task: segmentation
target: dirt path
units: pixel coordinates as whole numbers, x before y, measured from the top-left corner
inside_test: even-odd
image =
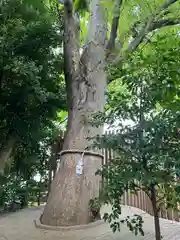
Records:
[[[144,237],[140,236],[136,237],[128,231],[126,227],[122,227],[121,232],[116,233],[114,234],[109,227],[109,225],[105,223],[99,226],[83,230],[69,231],[68,232],[52,231],[43,230],[35,228],[33,220],[38,218],[42,212],[43,208],[34,207],[15,213],[5,216],[0,219],[0,240],[52,240],[50,239],[57,240],[116,240],[154,240],[154,235],[153,218],[147,214],[138,209],[131,207],[124,206],[122,209],[122,214],[125,216],[133,214],[131,213],[143,214],[145,235]],[[161,226],[162,230],[163,240],[180,240],[180,223],[175,222],[161,219]],[[105,207],[104,211],[110,211],[109,207]]]

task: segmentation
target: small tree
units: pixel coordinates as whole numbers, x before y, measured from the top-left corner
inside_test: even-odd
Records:
[[[166,208],[176,208],[180,200],[179,192],[180,188],[179,182],[176,175],[180,165],[180,142],[179,138],[180,112],[174,109],[165,109],[158,103],[166,100],[162,98],[157,100],[164,90],[159,88],[159,84],[167,81],[171,82],[171,90],[173,85],[173,78],[169,80],[171,70],[170,65],[166,65],[166,72],[162,69],[155,68],[152,62],[147,64],[147,59],[141,59],[143,65],[141,65],[137,56],[133,59],[134,65],[127,70],[125,78],[117,80],[120,87],[118,92],[114,87],[110,88],[109,102],[109,106],[114,106],[108,108],[108,116],[103,116],[98,114],[98,121],[102,122],[106,121],[108,123],[116,122],[119,131],[115,134],[106,135],[97,138],[96,146],[113,149],[116,153],[116,157],[112,158],[107,166],[103,166],[98,172],[105,180],[104,194],[102,200],[103,202],[112,204],[112,214],[104,214],[104,219],[110,221],[113,231],[120,230],[120,223],[126,223],[130,230],[136,235],[139,233],[144,234],[142,227],[142,217],[135,215],[133,219],[128,216],[126,219],[119,221],[119,216],[121,213],[121,198],[127,190],[135,194],[142,189],[145,192],[151,201],[154,215],[155,230],[156,240],[160,240],[161,236],[159,220],[159,213],[162,199]],[[125,124],[124,120],[130,120],[132,124]],[[133,68],[138,62],[138,68]]]

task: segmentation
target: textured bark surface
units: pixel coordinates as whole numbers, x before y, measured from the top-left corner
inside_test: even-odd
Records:
[[[13,137],[9,137],[0,151],[0,172],[2,172],[3,173],[5,166],[8,161],[10,157],[16,142],[14,138]]]
[[[52,184],[51,191],[48,201],[41,220],[42,223],[48,225],[71,225],[84,224],[89,222],[89,210],[88,203],[91,198],[96,197],[99,192],[99,181],[98,177],[94,175],[97,169],[101,167],[102,160],[100,157],[88,156],[84,156],[84,171],[81,177],[75,175],[75,165],[80,157],[76,154],[68,154],[61,157],[61,162],[59,171],[58,171]],[[69,109],[69,115],[68,130],[64,142],[64,149],[76,149],[85,150],[91,143],[88,139],[88,137],[92,137],[102,133],[102,129],[93,127],[89,122],[95,112],[102,111],[104,107],[104,93],[106,85],[106,80],[104,70],[105,69],[97,67],[95,72],[92,71],[82,82],[80,78],[77,82],[78,86],[73,89],[73,104],[71,109]],[[92,59],[95,63],[99,59]],[[89,69],[91,66],[91,62],[89,62]],[[87,55],[86,54],[88,60],[88,53]]]
[[[51,188],[51,193],[49,197],[48,202],[41,219],[41,223],[48,225],[71,225],[84,224],[90,222],[89,209],[88,204],[90,199],[98,196],[99,190],[99,181],[98,177],[94,175],[97,169],[101,167],[102,160],[100,157],[88,156],[84,156],[84,171],[82,176],[76,176],[75,171],[75,166],[80,157],[76,154],[68,154],[61,157],[61,161],[60,168],[56,175]],[[86,78],[87,82],[78,80],[79,87],[73,89],[73,96],[76,100],[69,111],[69,117],[68,130],[64,142],[64,149],[76,149],[85,150],[91,143],[88,139],[88,137],[92,137],[102,133],[102,128],[94,128],[89,122],[93,113],[104,110],[104,92],[106,84],[104,69],[97,69],[97,72],[92,73]],[[95,63],[98,59],[94,60]]]
[[[60,226],[77,225],[84,224],[88,223],[92,221],[92,216],[89,210],[89,199],[93,198],[98,196],[99,192],[100,182],[100,178],[94,175],[95,171],[101,166],[99,164],[102,160],[101,156],[88,154],[84,154],[83,161],[84,162],[83,173],[82,175],[76,175],[76,165],[83,155],[80,153],[66,153],[61,157],[62,164],[56,176],[55,180],[52,185],[52,191],[49,197],[48,202],[45,208],[46,215],[44,214],[41,219],[42,224],[56,226],[56,225]]]
[[[49,164],[48,181],[48,193],[49,193],[51,189],[51,185],[52,181],[55,177],[55,176],[57,169],[57,161],[59,157],[59,152],[61,152],[63,148],[63,144],[64,140],[62,136],[61,135],[63,134],[60,134],[53,142],[51,148],[51,155],[49,159]]]
[[[65,23],[64,47],[65,67],[65,77],[68,99],[68,127],[64,142],[63,149],[78,149],[83,151],[93,143],[88,139],[102,133],[102,128],[93,127],[89,122],[92,118],[93,114],[104,110],[105,101],[106,77],[104,68],[105,66],[105,51],[107,28],[105,27],[104,18],[100,4],[100,0],[96,0],[90,1],[90,7],[91,17],[89,26],[89,30],[87,38],[87,43],[81,56],[80,56],[78,43],[78,26],[76,16],[72,9],[71,0],[65,0],[65,7],[64,15]],[[61,157],[61,161],[60,168],[56,175],[51,188],[51,193],[49,196],[48,201],[41,219],[42,224],[49,225],[70,225],[87,224],[91,218],[88,204],[90,199],[99,195],[99,177],[95,176],[95,171],[101,167],[102,158],[92,155],[84,155],[84,170],[81,176],[76,176],[76,165],[81,155],[77,154],[66,154]]]

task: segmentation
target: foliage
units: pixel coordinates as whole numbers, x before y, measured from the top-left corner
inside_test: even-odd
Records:
[[[105,122],[116,129],[116,134],[112,133],[107,135],[98,136],[94,144],[100,148],[109,148],[114,150],[117,155],[110,160],[108,166],[104,166],[98,173],[103,176],[106,181],[103,197],[101,201],[112,204],[112,213],[104,216],[105,220],[110,222],[113,231],[120,230],[120,223],[125,223],[128,219],[119,221],[119,216],[121,212],[120,204],[122,195],[129,189],[135,195],[139,190],[143,190],[149,197],[153,205],[154,216],[158,218],[159,209],[163,199],[166,208],[177,208],[180,200],[179,184],[177,176],[179,172],[180,162],[180,155],[179,151],[180,145],[179,137],[180,117],[180,112],[178,107],[179,93],[179,82],[180,73],[177,67],[179,64],[179,40],[176,36],[169,46],[164,38],[160,37],[144,50],[134,54],[120,70],[123,76],[111,83],[109,89],[106,110],[105,114],[98,113],[95,117],[95,124],[101,124]],[[139,232],[143,235],[142,224],[142,219],[138,216],[131,222],[140,221],[135,223],[135,227],[127,224],[130,230],[136,234]],[[156,233],[161,230],[156,226]],[[117,74],[118,68],[113,71]]]
[[[13,1],[2,7],[1,26],[2,31],[1,53],[1,128],[7,131],[17,132],[17,135],[22,135],[30,129],[34,128],[36,132],[42,120],[50,118],[55,115],[56,109],[62,105],[64,100],[62,89],[60,84],[62,84],[59,78],[60,71],[58,69],[61,63],[61,57],[55,55],[51,49],[56,47],[60,44],[60,39],[57,34],[55,29],[47,18],[31,8],[25,5],[23,9],[19,1]],[[16,4],[16,11],[14,12],[13,4]],[[60,98],[57,98],[58,94]]]
[[[65,107],[65,94],[64,85],[60,77],[62,62],[62,56],[54,53],[53,49],[57,48],[61,42],[61,38],[57,33],[57,29],[55,25],[47,14],[43,14],[18,0],[4,2],[1,6],[1,28],[2,30],[0,50],[1,71],[1,90],[0,113],[1,143],[5,140],[8,135],[13,135],[16,140],[29,138],[33,139],[48,125],[52,125],[50,120],[55,119],[57,110]]]
[[[93,198],[95,199],[91,199],[89,202],[89,205],[91,210],[99,211],[101,206],[101,205],[98,198]]]
[[[15,139],[16,144],[13,148],[11,156],[11,160],[4,170],[4,176],[1,176],[0,183],[1,206],[3,207],[6,202],[10,202],[22,198],[26,198],[26,203],[40,193],[46,192],[47,186],[47,176],[50,145],[61,126],[56,127],[56,123],[60,118],[57,113],[62,110],[66,111],[66,97],[64,81],[62,77],[63,65],[63,58],[61,52],[58,51],[62,44],[62,27],[60,22],[57,23],[50,9],[45,5],[45,1],[13,0],[8,0],[0,2],[0,26],[1,30],[0,43],[0,147],[0,154],[3,150],[3,148],[7,143],[7,139],[11,138]],[[40,182],[34,181],[34,177],[38,174],[42,177]],[[34,184],[28,184],[30,180]]]
[[[111,50],[117,54],[120,52],[123,56],[128,48],[130,42],[138,36],[145,25],[150,18],[154,15],[154,22],[159,22],[164,21],[164,23],[159,29],[161,30],[155,31],[159,28],[149,32],[146,37],[144,42],[141,47],[145,45],[155,37],[160,31],[170,36],[171,34],[178,33],[179,29],[178,22],[179,24],[179,13],[180,5],[179,1],[173,1],[168,8],[161,11],[163,5],[165,5],[166,0],[154,0],[152,3],[152,0],[138,1],[140,0],[131,0],[127,1],[121,1],[120,8],[119,26],[117,30],[116,48]],[[80,16],[80,30],[81,41],[82,45],[87,44],[86,39],[87,41],[88,29],[89,25],[87,24],[90,20],[92,14],[89,14],[90,2],[85,0],[73,0],[75,10],[78,12],[78,16]],[[106,22],[108,26],[108,36],[110,36],[111,27],[113,22],[113,18],[118,16],[118,6],[117,1],[111,0],[100,0],[100,6],[102,10],[102,14],[105,16]],[[63,1],[59,0],[59,4],[63,9]],[[55,5],[56,5],[57,1],[55,0],[49,1]],[[176,19],[176,24],[172,23]],[[171,26],[171,28],[168,27]]]
[[[85,0],[75,0],[74,2],[74,6],[76,10],[82,14],[84,12],[88,10],[88,2]]]

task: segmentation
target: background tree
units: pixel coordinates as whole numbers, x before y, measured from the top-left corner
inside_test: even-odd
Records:
[[[0,20],[2,32],[1,51],[0,59],[1,63],[1,86],[0,94],[1,98],[0,105],[1,116],[0,123],[1,133],[0,150],[0,157],[1,169],[3,170],[5,164],[9,158],[19,141],[24,141],[32,139],[48,124],[51,124],[51,119],[55,118],[58,109],[65,106],[65,95],[63,82],[60,77],[62,70],[61,66],[62,56],[54,53],[53,49],[57,48],[61,43],[61,36],[56,32],[59,28],[54,24],[51,16],[47,13],[43,4],[40,6],[44,9],[40,12],[23,2],[14,0],[1,3],[1,18]]]
[[[54,139],[57,131],[60,131],[61,126],[57,126],[56,121],[61,121],[58,113],[62,110],[66,110],[66,98],[65,87],[62,75],[62,54],[56,51],[62,46],[62,29],[60,23],[57,25],[54,17],[46,6],[43,1],[32,1],[9,0],[0,2],[0,26],[1,30],[0,51],[0,150],[0,165],[1,173],[5,172],[0,178],[1,209],[5,208],[5,203],[17,200],[21,201],[22,207],[27,205],[29,201],[37,195],[40,197],[40,192],[47,194],[48,166],[50,147],[52,139]],[[34,180],[37,174],[40,176],[40,181]]]
[[[92,126],[89,121],[94,113],[104,110],[105,98],[105,92],[107,84],[105,71],[108,61],[119,64],[140,45],[140,47],[148,42],[150,38],[154,34],[160,29],[172,25],[177,25],[179,22],[178,12],[180,8],[179,0],[151,1],[109,1],[93,0],[86,2],[85,7],[80,4],[81,1],[63,0],[63,6],[57,7],[60,13],[63,8],[64,18],[64,70],[68,103],[68,124],[67,131],[64,142],[64,149],[77,149],[83,151],[92,143],[89,139],[96,135],[102,133],[102,128]],[[70,153],[61,158],[63,163],[52,184],[51,193],[41,219],[43,224],[54,225],[72,225],[88,223],[90,220],[88,203],[91,197],[96,197],[99,192],[99,186],[98,181],[93,174],[97,169],[101,167],[101,158],[95,160],[92,153],[84,163],[84,169],[86,169],[88,177],[83,174],[76,177],[76,165],[79,160],[79,155]],[[88,165],[91,161],[95,168],[89,169]],[[79,186],[84,186],[80,191]],[[110,31],[107,30],[110,23]]]

